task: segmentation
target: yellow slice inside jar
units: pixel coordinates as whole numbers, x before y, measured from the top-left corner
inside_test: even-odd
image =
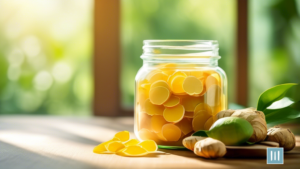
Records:
[[[149,78],[149,82],[152,83],[153,83],[157,81],[162,80],[167,82],[169,76],[167,74],[160,72],[154,74]]]
[[[146,100],[144,106],[145,104],[145,111],[147,114],[152,116],[153,115],[163,115],[164,107],[165,106],[155,105],[150,102],[150,99],[148,99]]]
[[[203,89],[203,85],[200,79],[199,79],[194,76],[189,76],[185,78],[182,85],[183,89],[187,94],[192,95],[199,94],[201,93]]]
[[[175,96],[171,96],[163,105],[166,107],[174,107],[178,105],[179,103],[180,105],[180,98]]]
[[[171,94],[169,89],[165,87],[159,86],[157,87],[151,88],[150,92],[149,93],[149,98],[151,102],[152,103],[156,105],[161,105],[166,102],[169,98]]]
[[[170,124],[165,124],[162,128],[162,134],[164,138],[168,141],[178,141],[180,139],[181,135],[181,131],[179,127],[173,124],[169,123]]]
[[[153,117],[152,115],[151,122],[152,130],[157,133],[161,132],[162,126],[166,124],[167,123],[168,123],[164,118],[163,116],[158,115],[154,115]]]
[[[182,105],[184,106],[185,110],[186,111],[190,112],[194,112],[195,107],[200,103],[204,101],[204,100],[203,96],[198,97],[188,96],[183,96],[182,99]]]
[[[191,121],[186,118],[184,118],[179,122],[175,124],[175,125],[179,127],[183,134],[185,135],[193,131],[193,129]]]
[[[166,107],[163,113],[163,116],[165,120],[169,122],[173,122],[175,123],[181,121],[184,116],[185,111],[183,106],[180,104],[174,107]]]
[[[205,111],[204,111],[200,110],[202,111],[197,112],[193,119],[192,124],[194,132],[195,131],[204,130],[204,126],[206,122],[211,116]]]
[[[185,93],[185,90],[183,88],[183,83],[185,79],[185,77],[183,76],[177,76],[172,80],[171,84],[171,88],[174,94],[180,94]]]

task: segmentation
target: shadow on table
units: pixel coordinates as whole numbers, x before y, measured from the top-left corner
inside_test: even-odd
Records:
[[[77,135],[73,133],[67,132],[63,130],[58,129],[54,127],[40,123],[29,124],[25,122],[14,122],[13,124],[9,122],[3,121],[1,121],[0,131],[1,130],[13,130],[31,133],[38,134],[47,135],[52,136],[70,141],[76,142],[84,144],[94,145],[98,145],[99,143],[99,141],[94,140],[84,137]]]
[[[63,157],[59,156],[57,156],[47,155],[47,156],[35,153],[7,143],[0,141],[0,168],[3,169],[27,168],[34,169],[80,169],[84,168],[86,169],[103,168],[100,166],[96,166],[82,162]]]

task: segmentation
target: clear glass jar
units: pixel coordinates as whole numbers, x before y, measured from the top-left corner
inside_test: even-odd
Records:
[[[221,57],[218,54],[218,42],[213,40],[145,40],[143,48],[144,51],[141,57],[143,60],[143,65],[138,72],[135,79],[135,121],[134,128],[136,136],[140,140],[146,140],[150,139],[156,141],[160,147],[169,146],[182,146],[182,139],[199,130],[208,130],[213,123],[214,117],[219,111],[227,109],[227,78],[225,73],[218,65],[218,61]]]

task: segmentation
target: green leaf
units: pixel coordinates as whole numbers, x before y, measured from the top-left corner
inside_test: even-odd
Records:
[[[267,124],[271,126],[272,126],[284,123],[300,117],[300,101],[298,101],[286,107],[278,108],[280,109],[265,109],[264,112],[266,119]]]
[[[206,132],[208,131],[204,130],[200,130],[191,135],[193,136],[197,136],[208,137],[207,133]]]
[[[275,86],[263,92],[260,96],[258,100],[257,110],[263,111],[273,103],[283,98],[286,94],[289,89],[294,86],[298,84],[294,83],[286,83],[288,84],[283,84]]]

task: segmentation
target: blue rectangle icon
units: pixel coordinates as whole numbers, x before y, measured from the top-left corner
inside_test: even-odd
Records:
[[[283,164],[284,162],[284,153],[283,148],[267,148],[267,164]]]

